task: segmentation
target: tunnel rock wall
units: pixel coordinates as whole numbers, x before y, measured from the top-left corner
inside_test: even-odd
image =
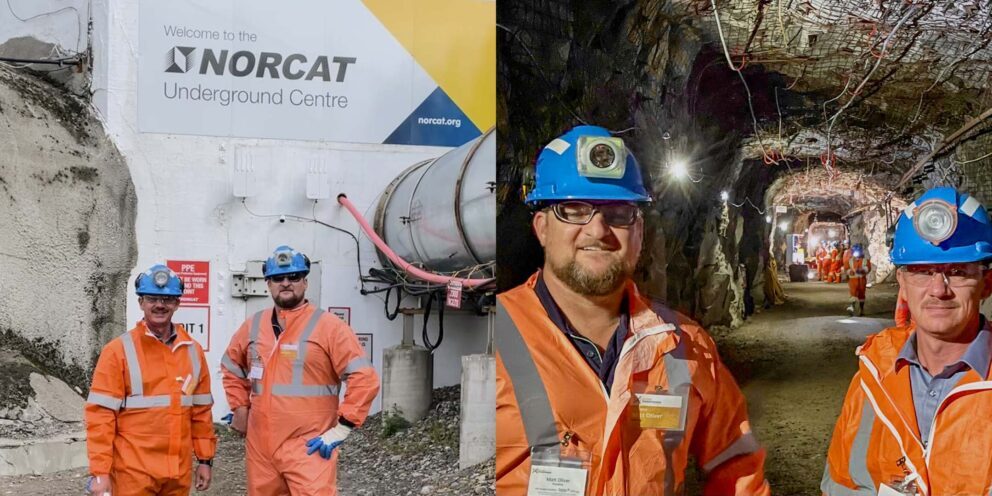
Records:
[[[42,79],[0,68],[0,233],[0,346],[19,352],[46,371],[83,390],[88,389],[90,370],[103,344],[126,329],[125,310],[129,274],[137,256],[134,235],[136,196],[126,163],[97,120],[88,102]]]

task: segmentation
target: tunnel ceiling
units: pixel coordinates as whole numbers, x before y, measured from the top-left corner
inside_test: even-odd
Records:
[[[785,88],[775,90],[774,117],[757,110],[757,131],[744,141],[745,156],[776,160],[786,157],[818,159],[826,169],[847,164],[871,171],[904,172],[968,120],[992,106],[989,88],[992,80],[992,2],[964,1],[921,2],[883,1],[758,1],[715,1],[708,1],[676,2],[703,32],[707,43],[719,51],[724,64],[732,63],[748,78],[765,70],[783,75]],[[753,87],[752,106],[763,90]]]
[[[891,191],[899,176],[891,173],[879,173],[871,174],[861,169],[842,167],[829,171],[821,167],[809,167],[781,175],[769,188],[766,196],[768,205],[785,205],[800,211],[832,212],[845,215],[866,207],[885,205],[898,211],[906,206],[906,202]]]

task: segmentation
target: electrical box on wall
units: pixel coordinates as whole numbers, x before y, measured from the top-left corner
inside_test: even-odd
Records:
[[[242,272],[232,272],[231,296],[247,299],[255,297],[265,297],[267,301],[270,297],[262,270],[264,260],[251,260],[246,263],[246,270]],[[321,266],[319,261],[313,261],[307,278],[308,282],[306,297],[310,302],[316,305],[320,306]]]

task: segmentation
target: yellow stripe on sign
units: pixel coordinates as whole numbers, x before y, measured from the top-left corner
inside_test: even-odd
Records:
[[[406,49],[431,77],[480,130],[487,130],[495,124],[496,110],[495,102],[496,80],[496,2],[487,0],[362,0],[365,5]]]

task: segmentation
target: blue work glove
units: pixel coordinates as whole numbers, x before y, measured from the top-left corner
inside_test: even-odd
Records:
[[[311,455],[315,452],[319,452],[321,457],[325,459],[330,459],[333,451],[336,447],[343,443],[352,430],[351,428],[339,423],[320,436],[312,439],[307,442],[307,455]]]
[[[233,412],[229,413],[221,419],[223,421],[229,425],[232,423],[233,419]]]

